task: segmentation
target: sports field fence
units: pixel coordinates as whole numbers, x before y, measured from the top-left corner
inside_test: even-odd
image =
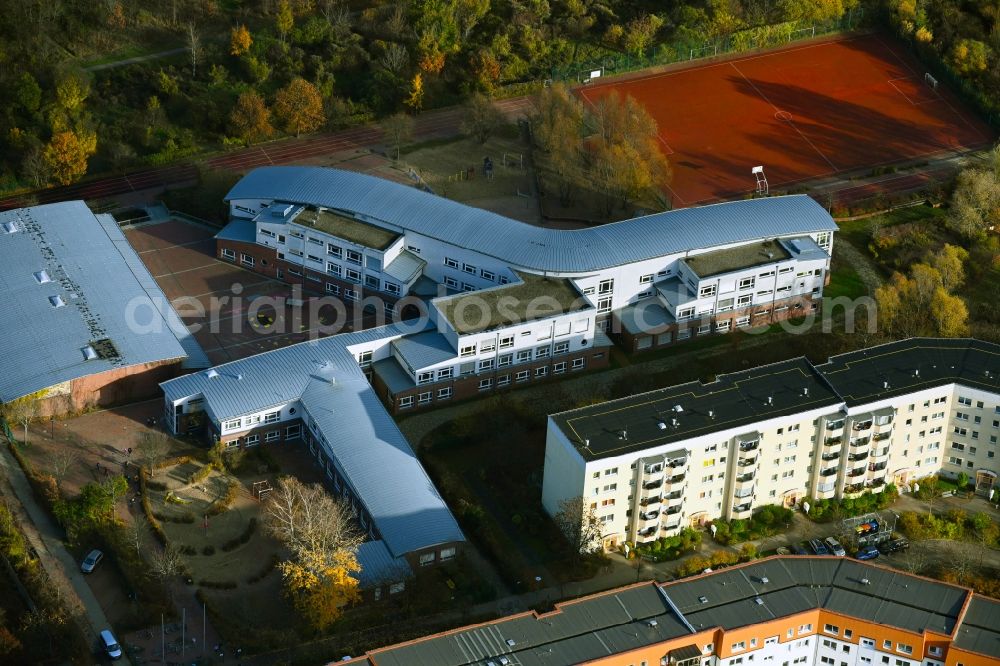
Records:
[[[863,18],[863,12],[860,8],[850,12],[840,19],[822,24],[807,24],[796,21],[754,27],[711,39],[694,38],[659,44],[643,55],[620,53],[610,53],[599,58],[552,69],[550,80],[565,82],[574,85],[596,80],[601,76],[617,75],[649,68],[783,46],[796,41],[853,30],[859,26]],[[591,76],[595,72],[600,72],[599,76]]]

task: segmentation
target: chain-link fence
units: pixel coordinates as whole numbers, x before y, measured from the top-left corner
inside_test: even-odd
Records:
[[[555,68],[551,70],[551,80],[575,84],[584,83],[602,76],[620,74],[665,65],[782,46],[800,40],[852,30],[859,25],[863,17],[862,10],[857,8],[838,20],[823,24],[806,24],[796,21],[755,27],[710,39],[695,37],[657,45],[647,54],[610,53],[599,58]]]

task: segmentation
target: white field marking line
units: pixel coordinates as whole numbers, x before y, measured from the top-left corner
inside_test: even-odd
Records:
[[[787,124],[793,128],[799,135],[819,156],[825,160],[833,170],[832,174],[840,171],[826,155],[819,150],[797,126],[793,120],[786,120]],[[763,99],[773,108],[776,113],[783,110],[775,106],[749,78],[745,76],[739,68],[733,63],[729,63],[732,67],[758,94]],[[819,178],[827,174],[822,174],[813,177]]]
[[[895,81],[907,81],[912,80],[913,77],[899,77],[899,78],[887,80],[887,83],[892,87],[912,105],[916,106],[917,104],[906,95],[899,87],[895,85]]]
[[[182,270],[158,275],[153,275],[154,279],[166,278],[185,273],[200,270],[212,267],[216,265],[213,263]]]
[[[988,137],[983,137],[982,133],[968,120],[966,116],[957,109],[945,98],[941,94],[936,88],[934,91],[948,107],[956,117],[961,120],[963,124],[975,131],[982,141],[987,141]],[[881,45],[898,61],[915,76],[918,76],[911,66],[891,48],[882,41],[878,35],[871,36]]]
[[[182,298],[200,298],[206,296],[211,296],[217,294],[224,295],[228,292],[224,290],[215,290],[199,294],[191,295],[184,295],[171,300],[178,300]],[[244,293],[247,288],[263,284],[268,284],[272,283],[271,279],[257,282],[242,284],[244,291]],[[284,283],[276,283],[279,284],[284,285]],[[242,297],[242,294],[238,295]]]
[[[169,249],[185,247],[212,240],[211,236],[203,239],[165,246],[161,248],[154,248],[137,252],[140,255]]]
[[[816,44],[803,45],[799,47],[728,60],[724,62],[709,64],[702,64],[673,71],[662,72],[635,77],[620,81],[610,81],[592,86],[591,88],[607,87],[625,85],[636,82],[677,75],[700,69],[708,69],[732,65],[736,63],[768,58],[809,49],[820,48],[866,38],[872,35],[860,35],[838,39]]]

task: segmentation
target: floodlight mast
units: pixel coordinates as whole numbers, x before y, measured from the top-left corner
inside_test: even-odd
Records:
[[[752,168],[752,174],[754,175],[756,182],[756,187],[755,196],[768,196],[768,185],[763,166],[759,165]]]

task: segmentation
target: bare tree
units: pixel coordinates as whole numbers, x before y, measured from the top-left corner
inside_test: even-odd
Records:
[[[400,155],[401,145],[410,139],[412,136],[414,121],[410,116],[404,113],[398,113],[389,117],[383,121],[383,126],[386,139],[388,139],[395,151],[395,158],[398,162]]]
[[[461,124],[462,131],[472,135],[481,143],[485,143],[493,133],[503,122],[503,116],[490,99],[481,93],[475,93],[463,107],[463,118]]]
[[[901,567],[910,573],[917,574],[924,572],[930,564],[930,559],[926,551],[923,547],[919,546],[915,548],[911,546],[901,560]]]
[[[201,49],[200,38],[195,29],[194,23],[188,23],[188,46],[191,60],[192,70],[192,79],[196,78],[197,74],[197,67]]]
[[[24,430],[24,442],[27,443],[28,439],[28,426],[31,421],[38,416],[40,409],[40,395],[36,393],[27,395],[12,401],[0,405],[0,413],[8,420],[22,426]]]
[[[163,582],[171,577],[182,572],[182,560],[178,551],[171,546],[165,548],[155,551],[149,561],[150,571]]]
[[[292,477],[283,477],[278,481],[277,488],[269,495],[265,509],[265,521],[268,529],[297,555],[305,553],[316,553],[328,555],[343,551],[354,551],[364,540],[363,535],[357,527],[349,504],[331,495],[319,484],[307,485]]]
[[[131,523],[129,523],[126,529],[126,535],[130,543],[134,544],[137,556],[141,555],[141,549],[146,537],[146,527],[143,520],[139,517],[134,517]]]
[[[169,449],[169,443],[166,436],[162,433],[158,432],[145,431],[140,434],[138,443],[136,448],[141,461],[148,466],[151,475],[155,474],[156,467],[163,459],[166,455]]]
[[[559,503],[559,510],[553,517],[554,521],[566,538],[575,553],[588,553],[597,551],[601,548],[602,527],[594,509],[585,503],[584,497],[574,497],[563,500]]]
[[[64,445],[50,457],[49,470],[58,483],[61,483],[65,478],[73,464],[77,462],[78,458],[77,450]]]
[[[409,61],[409,55],[406,47],[402,44],[395,42],[388,42],[384,48],[383,54],[379,61],[386,69],[395,74],[398,74],[406,66]]]

